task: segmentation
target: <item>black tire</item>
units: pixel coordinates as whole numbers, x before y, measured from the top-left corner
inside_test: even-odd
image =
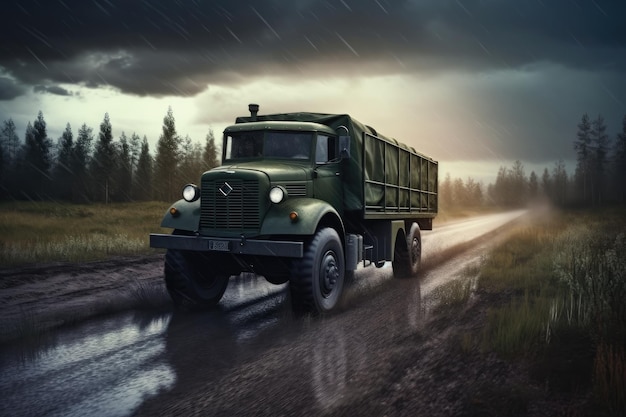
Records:
[[[399,278],[406,278],[415,277],[419,270],[421,263],[421,234],[420,229],[417,223],[412,223],[408,236],[404,240],[402,234],[399,233],[396,239],[394,254],[394,259],[392,262],[392,266],[394,277]]]
[[[292,307],[295,312],[309,312],[315,314],[321,314],[329,312],[338,304],[343,290],[345,274],[345,262],[342,244],[337,232],[331,228],[323,228],[317,232],[313,239],[306,247],[303,259],[294,260],[290,283],[290,289],[292,297]]]
[[[164,270],[166,287],[176,307],[181,310],[188,311],[196,311],[205,310],[218,304],[222,297],[228,284],[229,276],[225,274],[217,274],[213,271],[209,256],[203,253],[170,249],[166,251]]]

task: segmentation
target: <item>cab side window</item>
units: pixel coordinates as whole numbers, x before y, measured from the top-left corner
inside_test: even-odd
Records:
[[[325,135],[318,135],[317,137],[316,154],[315,159],[317,164],[323,164],[336,159],[336,138]]]

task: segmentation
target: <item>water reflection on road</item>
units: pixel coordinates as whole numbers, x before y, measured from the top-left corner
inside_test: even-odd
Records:
[[[2,401],[0,401],[0,415],[13,416],[76,416],[95,415],[126,416],[147,397],[172,386],[176,378],[170,367],[162,358],[165,348],[163,334],[169,323],[169,316],[128,314],[111,320],[101,320],[82,325],[69,331],[60,331],[53,337],[36,346],[21,344],[3,348],[1,352],[2,360],[0,364]]]
[[[145,400],[161,391],[170,389],[177,380],[181,371],[198,369],[198,358],[211,363],[214,371],[228,365],[240,347],[254,342],[258,335],[268,328],[276,325],[280,319],[276,309],[285,309],[286,285],[276,286],[259,277],[232,277],[221,306],[214,311],[202,314],[184,314],[133,312],[95,320],[42,337],[35,341],[25,342],[0,348],[0,389],[2,396],[0,403],[0,416],[80,416],[91,415],[128,416]],[[174,369],[171,364],[173,360],[180,366],[180,358],[190,358],[189,362]]]

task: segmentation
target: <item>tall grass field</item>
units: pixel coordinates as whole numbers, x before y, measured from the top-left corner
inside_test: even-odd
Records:
[[[534,364],[533,375],[546,381],[551,389],[571,391],[592,391],[596,404],[611,415],[624,415],[626,406],[626,209],[606,209],[597,211],[571,212],[535,217],[534,223],[520,226],[504,244],[500,245],[487,256],[480,267],[477,288],[486,295],[499,295],[488,313],[488,321],[483,333],[475,336],[486,351],[495,351],[505,357],[522,359]]]
[[[2,202],[0,206],[0,267],[11,267],[27,264],[55,262],[82,262],[106,259],[117,256],[144,255],[158,252],[149,247],[149,232],[168,232],[159,227],[162,218],[170,204],[162,202],[148,202],[82,205],[52,202]]]

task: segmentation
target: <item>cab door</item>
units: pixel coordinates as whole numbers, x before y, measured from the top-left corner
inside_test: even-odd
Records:
[[[313,196],[318,199],[326,201],[330,204],[341,214],[343,214],[343,203],[344,199],[341,172],[341,163],[338,153],[338,147],[337,138],[333,136],[318,134],[316,140],[315,165],[313,187]]]

